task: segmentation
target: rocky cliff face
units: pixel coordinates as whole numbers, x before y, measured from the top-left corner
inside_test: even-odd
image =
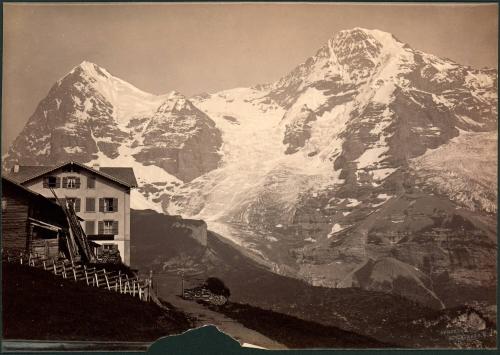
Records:
[[[197,108],[181,94],[177,92],[159,96],[148,94],[113,76],[95,64],[87,62],[83,62],[55,84],[45,99],[41,101],[33,115],[4,158],[4,167],[18,163],[35,165],[60,163],[69,160],[79,161],[85,163],[106,161],[111,163],[119,157],[130,156],[138,166],[154,165],[182,181],[189,181],[217,167],[220,158],[218,151],[222,143],[220,133],[211,119]]]
[[[353,286],[398,293],[436,307],[461,304],[468,299],[481,299],[496,283],[496,258],[497,70],[472,68],[414,49],[385,32],[357,28],[336,33],[318,52],[275,83],[200,95],[189,100],[176,93],[160,96],[144,93],[90,63],[83,64],[57,83],[41,104],[10,150],[4,162],[43,163],[47,160],[70,159],[133,166],[142,186],[133,200],[136,208],[150,208],[207,220],[208,227],[243,247],[252,258],[276,272],[303,279],[315,285],[334,287]]]

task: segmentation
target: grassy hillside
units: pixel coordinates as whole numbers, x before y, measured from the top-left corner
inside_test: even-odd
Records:
[[[245,304],[234,303],[232,302],[221,307],[215,306],[208,306],[212,309],[222,313],[231,318],[236,320],[245,326],[271,338],[292,349],[319,348],[380,348],[391,347],[392,345],[380,342],[374,339],[337,328],[299,319],[299,318]]]
[[[123,295],[57,277],[45,271],[28,267],[24,265],[12,264],[3,262],[2,267],[3,281],[2,285],[3,291],[2,303],[3,339],[12,339],[114,341],[153,341],[162,336],[172,334],[178,334],[190,328],[190,323],[183,313],[173,308],[167,311],[154,304],[143,302],[129,295]]]
[[[231,301],[285,314],[309,321],[339,328],[376,339],[382,342],[408,347],[443,346],[454,346],[446,336],[435,330],[429,331],[424,320],[439,317],[440,313],[401,296],[382,292],[370,291],[354,288],[336,288],[314,287],[302,281],[273,273],[244,255],[227,240],[209,232],[207,247],[202,246],[189,237],[189,230],[182,227],[182,223],[188,224],[187,219],[180,223],[174,222],[174,217],[161,215],[151,211],[132,211],[131,236],[140,235],[140,238],[132,238],[132,262],[141,268],[153,268],[158,276],[158,282],[162,282],[162,275],[174,275],[182,271],[188,281],[191,274],[196,274],[197,279],[210,276],[220,277],[231,290]],[[179,287],[164,287],[169,292],[178,292]],[[165,281],[173,278],[165,276]]]

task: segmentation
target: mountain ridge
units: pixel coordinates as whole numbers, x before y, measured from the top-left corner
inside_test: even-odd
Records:
[[[418,297],[419,301],[434,303],[442,292],[431,287],[438,278],[445,278],[443,289],[457,283],[463,286],[491,285],[495,278],[496,243],[490,231],[496,228],[496,193],[493,169],[482,176],[471,167],[496,165],[497,75],[495,69],[478,70],[416,50],[386,32],[356,28],[337,33],[318,51],[276,82],[186,98],[178,93],[155,95],[135,91],[92,63],[84,62],[57,83],[42,102],[4,159],[4,167],[21,160],[25,165],[46,160],[80,160],[85,163],[117,164],[133,166],[141,186],[133,195],[133,207],[204,219],[211,229],[245,248],[275,272],[304,279],[313,284],[334,287],[361,286]],[[442,163],[448,152],[456,150],[457,146],[464,146],[461,157],[456,155],[453,166]],[[485,160],[478,154],[483,140],[489,142],[483,149]]]

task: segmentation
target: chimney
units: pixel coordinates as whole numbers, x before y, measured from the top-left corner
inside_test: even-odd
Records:
[[[20,165],[16,164],[12,167],[12,172],[14,173],[18,173],[19,171],[19,166]]]
[[[98,163],[94,163],[92,166],[93,169],[99,171],[100,169],[100,165]]]

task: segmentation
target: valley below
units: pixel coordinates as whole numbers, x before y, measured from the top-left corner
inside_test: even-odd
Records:
[[[133,211],[132,220],[133,233],[141,233],[144,242],[132,245],[132,259],[135,267],[139,267],[143,270],[153,270],[156,286],[160,296],[175,304],[183,289],[199,285],[208,277],[219,277],[231,290],[231,302],[254,307],[245,311],[256,316],[258,309],[272,311],[316,324],[336,328],[373,339],[387,345],[405,347],[490,347],[495,343],[496,325],[496,310],[491,308],[495,295],[495,291],[469,294],[468,298],[479,300],[469,305],[451,305],[445,309],[434,308],[392,292],[364,290],[359,287],[334,288],[311,285],[298,279],[280,275],[243,254],[240,247],[217,234],[208,231],[205,245],[190,236],[193,230],[193,224],[198,228],[206,228],[198,222],[159,214],[153,211]],[[460,333],[474,334],[481,340],[463,342],[445,332],[451,329]],[[226,312],[224,306],[214,311]],[[258,332],[261,327],[253,325]],[[315,341],[313,336],[308,341]]]

